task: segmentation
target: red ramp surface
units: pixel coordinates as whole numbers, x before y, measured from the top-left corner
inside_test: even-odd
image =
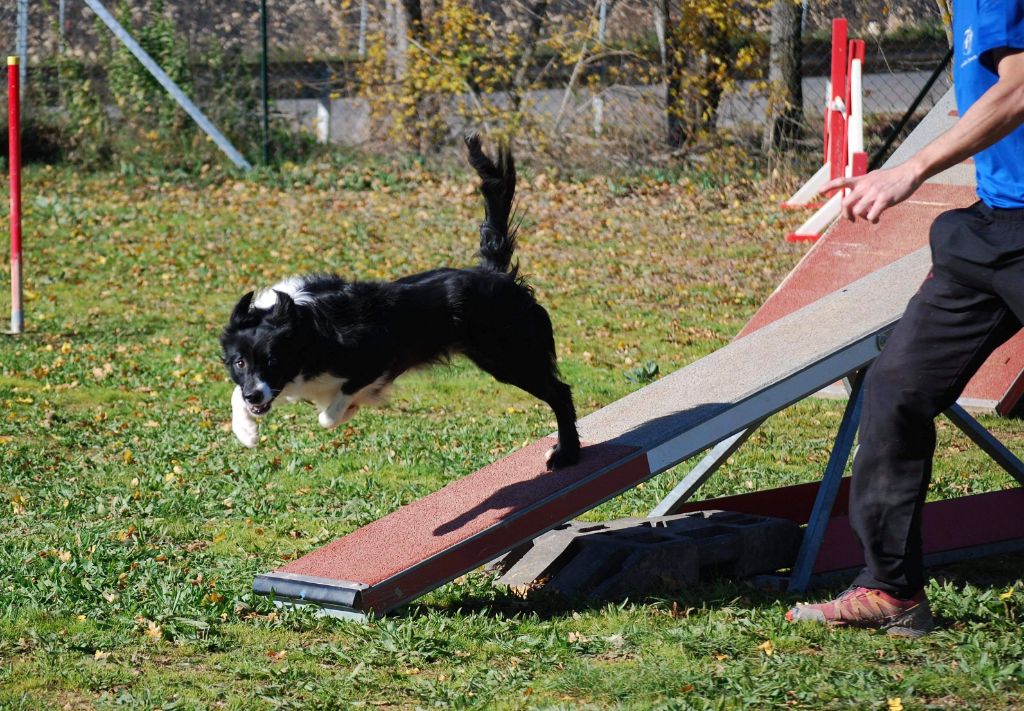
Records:
[[[912,198],[886,211],[876,226],[862,221],[853,224],[841,218],[811,249],[779,286],[739,334],[744,336],[827,295],[927,245],[931,223],[941,212],[967,206],[977,201],[974,186],[927,183],[918,190]],[[964,390],[959,403],[969,410],[1010,415],[1017,407],[1024,392],[1024,333],[1020,333],[994,352]]]
[[[551,472],[545,465],[545,454],[556,442],[548,437],[348,535],[285,565],[280,570],[256,578],[255,590],[296,601],[311,600],[326,607],[383,612],[412,599],[535,536],[649,477],[646,457],[636,455],[637,447],[605,443],[585,446],[579,465]]]

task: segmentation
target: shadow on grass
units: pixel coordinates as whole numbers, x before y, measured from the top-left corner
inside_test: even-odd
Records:
[[[412,604],[392,613],[404,617],[414,616],[427,611],[465,615],[479,615],[496,619],[514,618],[526,615],[547,621],[570,617],[575,613],[596,612],[610,608],[653,607],[675,617],[684,617],[694,610],[724,608],[758,609],[771,606],[779,601],[795,601],[798,597],[775,591],[758,588],[746,581],[734,581],[723,578],[714,578],[696,586],[683,589],[655,588],[635,598],[606,599],[583,596],[568,597],[541,589],[532,590],[525,596],[511,589],[498,586],[475,590],[458,597],[453,594],[438,602]]]
[[[455,590],[443,595],[445,599],[435,602],[411,604],[390,614],[402,617],[413,617],[428,611],[439,614],[479,615],[495,619],[505,619],[532,616],[545,622],[571,617],[575,613],[596,612],[610,608],[652,607],[674,617],[686,617],[693,611],[726,607],[751,610],[764,609],[780,603],[787,607],[799,601],[832,599],[846,588],[855,575],[855,570],[845,575],[830,577],[828,584],[797,594],[755,585],[752,581],[715,577],[690,588],[655,589],[635,598],[601,599],[583,596],[567,597],[540,589],[531,590],[524,595],[518,591],[480,581],[460,597]],[[1021,580],[1024,567],[1024,553],[996,556],[944,566],[928,571],[937,582],[951,584],[959,588],[966,585],[1003,591]],[[936,613],[936,620],[940,628],[961,624],[990,622],[982,613],[959,608],[956,615]]]

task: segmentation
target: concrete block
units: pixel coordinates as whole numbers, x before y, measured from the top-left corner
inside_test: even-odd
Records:
[[[795,559],[803,532],[797,524],[788,520],[721,511],[702,511],[654,518],[628,518],[598,523],[573,521],[543,535],[506,557],[498,584],[516,587],[533,586],[567,596],[583,596],[595,599],[619,599],[641,595],[654,590],[693,586],[711,572],[737,578],[771,572],[791,565]]]

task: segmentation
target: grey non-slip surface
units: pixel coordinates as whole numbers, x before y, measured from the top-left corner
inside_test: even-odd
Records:
[[[800,387],[821,388],[844,374],[831,372],[820,366],[828,357],[870,337],[897,321],[931,266],[928,249],[922,249],[691,364],[587,416],[578,422],[582,439],[592,442],[608,441],[650,450],[712,418],[721,420],[741,402],[755,398],[764,390],[801,373],[812,372],[821,383],[802,383]],[[733,431],[749,424],[738,420]]]

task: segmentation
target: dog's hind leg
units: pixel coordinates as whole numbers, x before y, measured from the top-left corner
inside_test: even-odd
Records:
[[[548,454],[546,463],[553,468],[570,466],[579,460],[581,446],[576,426],[576,414],[570,387],[558,379],[548,354],[535,352],[531,354],[517,353],[506,351],[502,357],[473,350],[465,353],[473,362],[501,382],[514,385],[546,403],[555,413],[558,432],[558,442]]]
[[[528,391],[546,402],[554,411],[558,428],[558,443],[548,452],[547,461],[552,468],[569,466],[578,462],[581,448],[579,436],[576,426],[576,414],[570,387],[551,375],[550,380],[545,387],[546,396]]]
[[[318,414],[318,421],[321,426],[327,429],[331,429],[348,420],[353,416],[359,407],[353,403],[354,397],[341,391],[339,391],[330,404]]]

